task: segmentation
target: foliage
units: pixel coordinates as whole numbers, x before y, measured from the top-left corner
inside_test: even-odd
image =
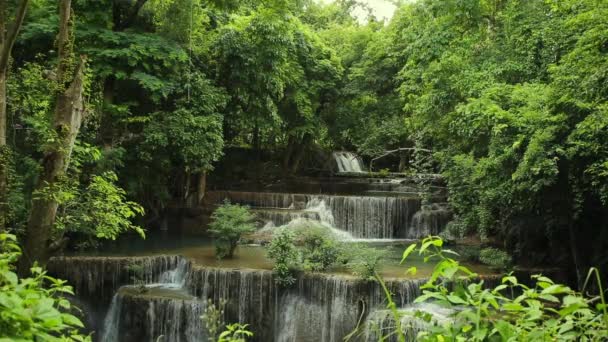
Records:
[[[16,236],[0,232],[0,340],[11,341],[41,340],[48,341],[91,341],[91,337],[82,335],[77,331],[84,326],[79,319],[70,313],[75,308],[63,296],[73,294],[71,287],[67,286],[65,281],[50,277],[39,267],[32,267],[30,278],[19,278],[14,271],[14,265],[22,253],[16,242]]]
[[[290,230],[285,229],[275,234],[267,249],[268,257],[274,260],[274,265],[273,270],[275,274],[275,281],[279,286],[286,287],[293,285],[296,282],[295,275],[300,266],[300,254],[295,244],[295,234]]]
[[[387,251],[380,249],[366,246],[365,244],[357,244],[350,246],[347,250],[347,267],[356,275],[366,280],[374,280],[380,263],[387,253]]]
[[[510,266],[512,262],[511,256],[506,252],[495,248],[489,247],[482,249],[479,253],[479,260],[483,263],[497,268],[504,269]]]
[[[423,287],[423,294],[416,299],[415,303],[430,302],[454,309],[449,321],[442,323],[432,323],[432,315],[418,311],[414,316],[431,324],[417,336],[420,341],[463,341],[467,340],[480,341],[496,340],[509,341],[539,341],[602,340],[608,338],[608,324],[607,307],[597,269],[590,269],[586,284],[591,280],[597,282],[599,294],[589,296],[573,290],[565,285],[559,284],[544,276],[538,275],[533,277],[534,283],[531,287],[521,283],[512,275],[503,276],[501,284],[493,288],[489,288],[471,271],[449,256],[456,253],[442,248],[444,242],[436,237],[427,237],[419,245],[413,244],[405,250],[402,262],[407,262],[408,256],[416,251],[428,261],[433,259],[436,263],[431,276]],[[400,340],[404,340],[403,329],[401,322],[402,311],[392,310]]]
[[[132,284],[136,285],[139,292],[142,293],[149,291],[146,286],[145,275],[145,269],[143,265],[136,262],[132,262],[125,267],[125,271],[131,274],[130,280]]]
[[[327,233],[327,230],[322,228],[313,228],[305,231],[301,240],[301,245],[303,269],[306,271],[324,271],[337,262],[341,257],[342,250],[340,243]]]
[[[224,325],[223,319],[224,315],[225,307],[227,303],[226,299],[222,299],[221,298],[217,306],[211,299],[208,299],[205,306],[204,313],[201,317],[205,325],[206,330],[208,337],[208,342],[216,342],[220,334],[220,330]]]
[[[254,334],[247,329],[248,325],[246,324],[234,323],[225,325],[223,320],[225,308],[227,301],[224,299],[220,299],[218,306],[209,298],[206,303],[204,313],[201,317],[204,323],[209,342],[245,342],[249,336],[251,338]],[[221,329],[226,329],[222,331]]]
[[[236,204],[231,204],[227,201],[215,210],[211,217],[212,221],[209,225],[209,231],[213,237],[216,251],[216,257],[219,259],[228,258],[232,258],[238,242],[243,234],[250,233],[256,230],[253,223],[254,217],[247,207]]]
[[[62,203],[64,208],[57,224],[57,228],[63,231],[76,232],[101,239],[108,239],[115,240],[122,232],[133,231],[145,238],[144,230],[131,222],[136,215],[143,215],[144,211],[139,204],[126,200],[126,194],[124,190],[116,186],[117,176],[111,172],[107,172],[100,175],[95,175],[85,189],[81,190],[76,189],[75,193],[70,193],[68,198]]]
[[[226,326],[226,330],[219,335],[218,342],[245,342],[247,339],[247,337],[252,337],[253,333],[247,329],[248,325],[247,324],[233,323],[235,324],[230,324]]]

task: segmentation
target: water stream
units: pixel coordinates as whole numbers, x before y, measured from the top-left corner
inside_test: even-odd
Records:
[[[78,297],[105,314],[95,326],[95,340],[105,342],[151,341],[182,342],[206,341],[208,337],[205,325],[201,319],[207,304],[227,301],[222,317],[224,322],[248,324],[255,335],[252,341],[276,342],[337,342],[357,330],[351,341],[376,341],[382,332],[395,324],[387,313],[385,293],[379,284],[352,276],[344,266],[336,266],[324,273],[298,273],[296,284],[288,289],[276,286],[273,271],[273,261],[267,257],[265,249],[258,245],[239,245],[233,259],[217,260],[210,239],[199,236],[178,236],[168,226],[166,231],[148,234],[147,240],[125,238],[103,248],[103,253],[55,258],[49,264],[50,273],[73,284]],[[320,179],[314,186],[290,184],[296,188],[309,189],[315,188],[340,190],[340,192],[302,193],[209,190],[205,197],[205,207],[213,209],[227,200],[249,206],[257,219],[259,231],[254,235],[274,234],[279,229],[309,229],[313,226],[322,227],[337,239],[356,248],[358,243],[388,251],[378,271],[386,280],[386,285],[398,306],[404,310],[412,310],[411,304],[421,292],[420,287],[432,271],[432,266],[423,263],[422,258],[413,257],[407,266],[417,266],[417,276],[408,275],[400,261],[403,250],[414,239],[441,232],[451,218],[451,212],[440,195],[433,204],[424,204],[416,189],[405,180],[366,179],[361,175],[350,177],[347,173],[365,173],[365,168],[360,158],[350,152],[335,152],[333,156],[340,174],[335,186],[325,186],[335,181],[331,179]],[[410,338],[425,325],[411,318],[407,323]],[[484,274],[489,270],[471,264],[474,271]],[[439,309],[426,307],[424,309],[440,313]]]

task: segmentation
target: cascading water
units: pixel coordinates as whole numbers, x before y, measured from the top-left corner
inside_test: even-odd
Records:
[[[203,332],[200,317],[203,311],[203,304],[184,290],[185,283],[191,268],[191,262],[183,258],[179,258],[175,268],[163,272],[159,275],[150,279],[158,279],[158,282],[141,285],[126,285],[121,287],[114,296],[104,321],[101,342],[112,342],[140,340],[157,341],[161,336],[163,341],[201,341]],[[123,326],[130,326],[130,320],[134,317],[132,310],[134,306],[139,308],[147,306],[146,315],[135,320],[141,325],[140,329],[128,329],[123,335]]]
[[[123,286],[115,295],[105,320],[105,328],[101,335],[101,341],[108,342],[137,341],[178,341],[182,342],[203,341],[207,338],[204,324],[200,318],[208,300],[216,304],[223,300],[227,302],[223,318],[226,323],[246,323],[255,335],[252,341],[310,342],[338,342],[355,330],[361,321],[361,333],[353,341],[376,341],[378,336],[373,326],[390,329],[395,324],[386,308],[386,295],[380,284],[353,277],[316,273],[299,275],[295,284],[289,288],[280,288],[276,286],[273,272],[264,270],[211,268],[193,265],[181,258],[175,257],[179,261],[175,267],[151,278],[170,281],[163,286],[161,282],[147,285],[144,292],[139,286]],[[385,285],[397,306],[405,310],[421,310],[432,313],[437,320],[450,315],[426,304],[410,306],[421,293],[421,287],[427,280],[385,279]],[[423,323],[410,317],[401,321],[411,334],[425,327]],[[95,263],[107,262],[100,258],[74,258],[90,267]],[[488,285],[494,278],[487,278]]]
[[[415,239],[424,237],[427,231],[441,230],[448,220],[436,219],[433,215],[444,215],[445,210],[428,211],[415,222],[413,221],[415,214],[421,210],[421,199],[414,197],[371,196],[341,196],[273,193],[235,192],[227,191],[223,192],[210,192],[207,199],[218,205],[228,198],[231,202],[250,205],[255,211],[261,208],[274,213],[276,222],[266,214],[263,220],[267,227],[284,225],[288,222],[302,218],[317,219],[322,223],[349,233],[353,237],[359,239]],[[432,229],[425,228],[429,222],[434,225]],[[275,210],[269,208],[280,208]]]
[[[334,152],[333,157],[336,162],[338,169],[339,173],[360,173],[364,172],[363,164],[361,160],[358,156],[351,152]]]

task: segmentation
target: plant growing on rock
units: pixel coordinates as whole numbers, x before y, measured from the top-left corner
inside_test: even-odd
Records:
[[[131,275],[130,279],[132,283],[136,286],[138,291],[141,293],[147,292],[146,284],[144,274],[144,266],[136,262],[132,262],[126,266],[125,269]]]
[[[285,287],[293,285],[296,282],[295,275],[300,266],[300,260],[301,256],[295,244],[295,240],[294,233],[289,230],[282,230],[274,236],[267,249],[269,258],[274,259],[275,262],[273,270],[275,274],[275,280],[278,285]]]
[[[363,244],[355,244],[349,250],[349,254],[347,257],[347,266],[351,271],[354,274],[366,280],[372,280],[374,279],[381,260],[385,257],[386,251],[367,246]]]
[[[302,247],[303,269],[306,271],[324,271],[341,259],[341,255],[342,249],[339,242],[334,238],[328,234],[326,230],[321,228],[313,228],[313,229],[306,231],[302,239]]]
[[[252,337],[253,333],[247,329],[248,324],[244,324],[234,323],[235,324],[230,324],[226,326],[226,330],[220,334],[218,342],[245,342],[247,337]]]
[[[239,241],[243,234],[250,233],[256,230],[253,223],[254,217],[247,207],[236,204],[231,204],[228,200],[222,205],[216,209],[212,215],[209,232],[213,235],[217,259],[232,258]]]
[[[201,317],[205,326],[207,333],[209,342],[216,342],[221,328],[225,325],[223,318],[227,301],[221,298],[217,306],[211,299],[208,299],[205,306],[204,313]]]
[[[510,255],[506,252],[496,248],[489,247],[481,250],[479,254],[479,261],[485,264],[495,268],[501,269],[505,269],[509,267],[512,263],[512,259]]]

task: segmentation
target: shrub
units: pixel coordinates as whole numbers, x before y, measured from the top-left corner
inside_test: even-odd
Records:
[[[355,244],[348,247],[347,266],[351,271],[354,274],[364,279],[369,280],[375,279],[378,267],[380,262],[386,255],[386,251],[367,246],[363,244]]]
[[[56,279],[49,276],[39,267],[32,267],[31,272],[31,277],[20,279],[14,271],[14,265],[22,252],[16,244],[16,239],[14,235],[0,233],[0,341],[91,341],[90,337],[80,335],[77,330],[84,326],[78,318],[68,313],[73,309],[69,301],[62,297],[63,294],[73,294],[71,287],[67,286],[65,281]]]
[[[236,204],[231,204],[227,201],[221,206],[215,210],[211,217],[212,221],[209,226],[209,231],[213,237],[217,259],[228,258],[232,258],[235,250],[242,235],[248,233],[255,231],[255,227],[253,223],[254,217],[247,207]]]
[[[269,258],[274,259],[275,262],[273,270],[275,274],[275,282],[282,287],[287,287],[293,285],[295,282],[295,273],[300,267],[301,256],[295,244],[295,238],[293,232],[285,229],[281,231],[274,236],[267,249]]]
[[[339,260],[341,251],[340,243],[333,238],[324,228],[315,228],[305,232],[302,241],[302,248],[303,268],[307,271],[324,271]]]
[[[487,265],[497,268],[504,269],[510,266],[512,261],[511,256],[507,252],[494,248],[485,248],[480,251],[479,256],[479,261]]]
[[[215,304],[212,299],[208,299],[205,306],[204,313],[201,317],[206,329],[208,340],[210,342],[216,342],[221,329],[225,324],[223,320],[225,309],[227,302],[225,299],[220,298],[218,306]]]
[[[248,325],[246,324],[235,323],[226,326],[226,330],[220,334],[218,342],[245,342],[248,337],[253,337],[253,333],[248,330]]]

